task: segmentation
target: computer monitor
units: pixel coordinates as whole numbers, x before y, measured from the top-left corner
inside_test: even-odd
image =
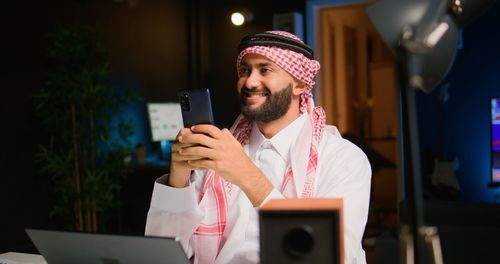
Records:
[[[491,129],[491,138],[490,142],[491,154],[491,184],[496,186],[500,186],[500,97],[495,97],[490,99],[491,111],[491,123],[490,121]]]
[[[152,141],[156,142],[165,141],[171,141],[175,140],[177,135],[179,131],[183,126],[180,104],[176,102],[167,102],[163,103],[147,103],[147,108],[150,122]]]

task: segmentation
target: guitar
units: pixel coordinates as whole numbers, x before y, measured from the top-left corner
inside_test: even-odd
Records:
[[[458,169],[459,165],[459,159],[455,156],[452,160],[448,160],[444,159],[445,137],[445,123],[444,104],[448,101],[449,97],[448,88],[449,90],[449,83],[446,83],[439,87],[438,99],[440,103],[441,109],[441,118],[440,141],[440,153],[439,157],[434,158],[434,169],[431,176],[431,182],[433,186],[438,187],[447,187],[459,192],[460,186],[457,177],[455,173]]]

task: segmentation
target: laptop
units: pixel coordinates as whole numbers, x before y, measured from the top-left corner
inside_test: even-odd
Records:
[[[139,263],[164,264],[172,263],[189,264],[189,261],[179,242],[173,238],[155,237],[133,236],[87,233],[72,232],[32,229],[25,229],[28,235],[40,253],[49,264],[68,263],[72,263],[77,264],[81,263],[116,264]]]

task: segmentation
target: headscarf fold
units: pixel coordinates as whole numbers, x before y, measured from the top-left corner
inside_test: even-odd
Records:
[[[311,144],[297,144],[309,149],[296,150],[291,157],[291,161],[286,170],[280,191],[286,198],[297,197],[312,197],[314,193],[315,174],[318,160],[318,150],[325,126],[325,113],[321,107],[315,107],[312,97],[312,88],[314,84],[314,78],[321,65],[315,60],[307,58],[304,54],[284,48],[269,46],[249,46],[240,52],[237,61],[237,73],[244,56],[248,54],[257,54],[265,57],[286,71],[292,76],[306,85],[306,91],[300,95],[300,113],[307,113],[310,117],[311,123],[308,129],[301,131],[297,140],[305,140]],[[234,201],[231,194],[232,184],[226,181],[213,170],[208,170],[203,183],[199,199],[199,206],[205,213],[204,218],[192,237],[192,243],[195,256],[195,263],[213,263],[225,243],[224,232],[228,224],[234,223],[235,219],[228,219],[228,209]],[[252,126],[252,122],[240,115],[236,120],[230,130],[235,138],[243,145],[248,144],[249,137]],[[290,164],[300,164],[306,166],[305,179],[299,196],[294,180],[294,167]],[[282,31],[267,31],[266,33],[274,34],[302,42],[299,38],[290,33]],[[303,157],[304,152],[310,154]],[[304,177],[303,175],[295,175],[297,177]]]

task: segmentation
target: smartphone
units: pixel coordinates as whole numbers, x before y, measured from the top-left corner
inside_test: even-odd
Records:
[[[183,90],[178,93],[184,127],[188,128],[194,125],[201,124],[214,124],[210,93],[209,89],[195,89],[191,90]]]

